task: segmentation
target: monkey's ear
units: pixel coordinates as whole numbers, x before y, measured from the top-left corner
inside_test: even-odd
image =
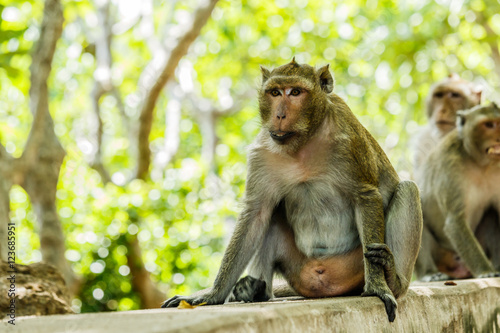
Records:
[[[263,66],[261,65],[260,67],[262,75],[262,82],[265,82],[270,76],[271,72]]]
[[[329,65],[322,66],[324,67],[319,68],[317,72],[319,77],[320,83],[321,88],[327,93],[331,93],[333,90],[334,84],[334,80],[329,70]]]
[[[475,85],[472,90],[472,94],[476,97],[478,104],[480,104],[482,95],[483,87],[480,85]]]

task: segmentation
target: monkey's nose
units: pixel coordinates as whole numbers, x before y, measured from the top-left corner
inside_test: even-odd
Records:
[[[286,118],[286,115],[283,113],[278,113],[277,116],[278,119],[281,120]]]

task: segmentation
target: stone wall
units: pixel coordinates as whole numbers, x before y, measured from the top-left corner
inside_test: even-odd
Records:
[[[191,333],[198,332],[334,332],[500,332],[500,278],[457,280],[455,285],[446,285],[442,282],[413,284],[406,297],[398,301],[398,309],[396,319],[392,324],[388,322],[383,304],[378,298],[344,297],[316,299],[286,298],[264,303],[244,304],[231,304],[219,306],[204,306],[193,309],[161,309],[106,313],[100,313],[17,318],[15,328],[4,321],[0,322],[0,332],[56,333],[61,332],[109,332],[132,333],[175,332]]]

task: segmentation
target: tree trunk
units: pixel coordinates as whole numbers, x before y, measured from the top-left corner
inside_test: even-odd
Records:
[[[201,32],[201,30],[208,20],[218,0],[208,0],[207,5],[199,8],[196,12],[192,24],[179,40],[177,44],[169,51],[166,61],[157,78],[152,86],[147,93],[141,108],[139,120],[139,127],[137,139],[138,161],[136,173],[136,178],[145,180],[144,179],[148,178],[151,159],[151,151],[149,145],[149,135],[151,131],[154,117],[154,110],[161,91],[169,80],[173,77],[178,64],[181,59],[187,52],[189,48]]]
[[[23,176],[20,183],[30,197],[40,228],[40,239],[42,256],[43,260],[57,267],[61,272],[70,290],[74,292],[77,288],[77,281],[65,257],[66,246],[62,226],[59,219],[56,206],[56,192],[60,169],[66,153],[55,135],[53,122],[49,112],[48,89],[47,83],[52,67],[52,61],[55,51],[57,42],[62,33],[63,15],[62,7],[59,0],[46,0],[40,36],[32,54],[30,100],[30,106],[33,117],[33,123],[25,149],[20,159],[20,164],[23,169]]]
[[[151,281],[150,274],[145,267],[142,258],[141,250],[136,235],[131,235],[127,239],[127,247],[128,251],[127,256],[127,263],[131,271],[132,281],[131,281],[133,290],[137,292],[141,300],[141,308],[148,309],[159,308],[162,303],[165,299],[164,293],[157,289],[153,282]]]

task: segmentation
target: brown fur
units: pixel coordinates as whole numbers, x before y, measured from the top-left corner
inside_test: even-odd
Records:
[[[254,255],[249,271],[251,277],[265,281],[268,298],[272,297],[272,277],[278,271],[301,296],[325,297],[356,293],[363,287],[363,296],[378,296],[384,303],[390,321],[394,320],[397,303],[395,298],[404,295],[407,291],[419,245],[422,223],[420,203],[417,186],[411,182],[401,182],[385,154],[369,132],[362,126],[342,99],[333,93],[333,79],[327,66],[316,69],[306,64],[300,65],[294,61],[272,70],[262,69],[262,86],[259,92],[259,108],[263,128],[250,148],[248,158],[248,173],[244,206],[212,289],[201,294],[188,297],[177,296],[165,302],[166,307],[175,306],[183,299],[194,304],[205,302],[212,304],[223,303],[236,283],[237,294],[244,300],[261,298],[261,293],[251,289],[257,284],[248,279],[236,282]]]
[[[432,233],[440,246],[448,250],[456,251],[474,277],[496,274],[495,270],[473,233],[490,206],[499,211],[500,203],[500,155],[488,154],[487,150],[492,147],[500,146],[500,110],[493,104],[489,106],[478,106],[468,111],[458,113],[458,128],[445,137],[441,143],[433,150],[422,167],[421,189],[422,193],[422,204],[425,225]],[[486,123],[492,124],[493,128],[487,128]]]

